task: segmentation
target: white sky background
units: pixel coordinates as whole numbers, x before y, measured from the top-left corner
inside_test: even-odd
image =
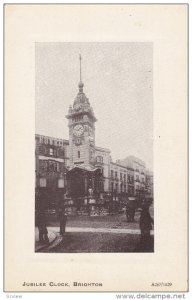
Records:
[[[75,97],[78,92],[79,74],[79,52],[82,56],[82,80],[84,84],[84,91],[89,100],[98,121],[96,123],[96,145],[110,149],[113,160],[124,158],[129,155],[134,155],[146,162],[146,166],[151,169],[153,168],[153,88],[152,84],[153,70],[153,47],[152,43],[36,43],[36,133],[60,138],[69,139],[68,125],[68,121],[65,117],[68,111],[69,105],[72,105]]]

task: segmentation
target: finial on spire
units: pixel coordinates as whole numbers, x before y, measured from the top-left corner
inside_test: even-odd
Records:
[[[84,85],[82,81],[81,74],[82,76],[81,71],[81,62],[82,58],[80,53],[79,55],[80,65],[80,77],[79,88],[79,92],[82,93],[83,93],[83,87]]]

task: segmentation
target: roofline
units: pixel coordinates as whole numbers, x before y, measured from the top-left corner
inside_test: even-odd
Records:
[[[145,167],[146,169],[146,162],[139,158],[133,155],[130,155],[125,158],[123,159],[117,159],[121,161],[126,161],[128,158],[129,162],[134,163],[136,163],[140,165]]]
[[[38,137],[36,136],[41,137],[48,138],[57,140],[61,140],[66,143],[69,144],[69,140],[64,139],[62,138],[49,136],[41,134],[35,134],[35,137]]]
[[[110,153],[112,152],[107,148],[106,148],[95,146],[95,150],[97,150]]]
[[[110,164],[116,165],[122,168],[126,168],[125,169],[134,171],[134,169],[130,167],[125,167],[127,166],[121,165],[119,164],[114,162],[110,162]]]

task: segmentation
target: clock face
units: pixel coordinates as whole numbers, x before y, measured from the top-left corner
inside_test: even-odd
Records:
[[[84,129],[83,125],[79,125],[81,124],[77,125],[74,127],[74,135],[79,136],[83,134],[84,130]]]

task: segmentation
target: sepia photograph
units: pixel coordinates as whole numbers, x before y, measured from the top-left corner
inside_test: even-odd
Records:
[[[139,293],[141,299],[144,293],[188,292],[189,285],[188,235],[189,231],[188,216],[188,109],[187,89],[188,83],[187,71],[188,57],[188,6],[176,4],[102,4],[5,4],[4,9],[4,72],[5,148],[4,247],[4,290],[8,296],[12,293],[46,292],[46,297],[52,297],[51,292],[61,297],[63,292],[103,292],[118,293],[119,299],[128,293]]]
[[[35,50],[35,113],[35,164],[35,252],[59,252],[63,253],[78,252],[154,252],[154,227],[153,154],[153,43],[35,43]]]

